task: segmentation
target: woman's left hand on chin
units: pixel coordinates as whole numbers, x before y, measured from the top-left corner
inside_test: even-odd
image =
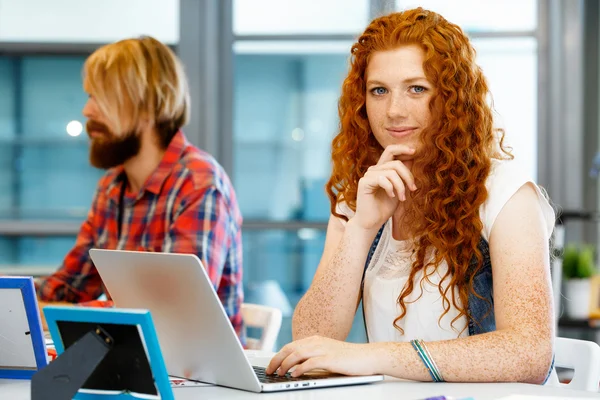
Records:
[[[371,375],[376,374],[376,358],[375,349],[368,344],[350,343],[319,336],[314,336],[292,342],[283,347],[272,359],[265,373],[283,375],[288,372],[291,368],[296,367],[290,374],[295,377],[300,376],[309,371],[316,369],[321,369],[333,373],[348,375]]]

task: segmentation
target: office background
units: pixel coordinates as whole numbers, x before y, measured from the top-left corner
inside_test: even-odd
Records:
[[[71,246],[89,206],[97,180],[103,173],[89,166],[87,135],[83,131],[81,110],[87,98],[81,87],[81,70],[85,58],[101,44],[147,33],[172,46],[183,60],[189,77],[192,97],[192,121],[184,131],[192,142],[215,155],[232,177],[244,218],[244,278],[248,301],[269,303],[284,308],[284,321],[280,337],[282,344],[291,338],[289,311],[309,286],[321,255],[330,205],[323,189],[330,170],[329,145],[337,129],[337,98],[348,67],[349,46],[373,16],[418,5],[435,10],[468,32],[478,52],[478,61],[489,80],[499,126],[504,128],[517,158],[549,193],[556,206],[571,210],[598,209],[598,184],[589,173],[598,145],[599,4],[596,0],[203,0],[105,0],[101,2],[69,0],[0,0],[0,273],[44,275],[56,269]],[[568,231],[569,239],[597,243],[597,224],[572,224]],[[350,340],[363,340],[359,316]]]

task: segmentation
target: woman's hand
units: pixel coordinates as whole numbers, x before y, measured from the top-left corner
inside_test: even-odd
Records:
[[[315,369],[322,369],[334,373],[338,373],[346,375],[372,375],[377,373],[377,360],[376,349],[370,348],[368,344],[362,344],[350,343],[319,336],[313,336],[287,344],[271,360],[266,370],[267,375],[277,372],[280,376],[286,374],[291,368],[296,367],[290,375],[297,377]]]
[[[377,164],[369,168],[358,184],[356,211],[353,219],[357,225],[366,230],[377,229],[391,217],[401,201],[405,201],[407,190],[414,191],[416,188],[413,176],[409,168],[397,158],[411,158],[416,150],[404,145],[397,144],[386,147]]]

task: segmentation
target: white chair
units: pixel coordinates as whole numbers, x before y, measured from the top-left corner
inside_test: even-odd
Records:
[[[282,319],[282,314],[280,310],[276,308],[262,305],[242,303],[242,317],[247,328],[261,328],[261,333],[260,338],[247,338],[247,348],[251,350],[273,351],[275,346],[281,325]]]
[[[599,391],[600,373],[600,346],[594,342],[574,339],[557,337],[555,340],[555,367],[561,367],[573,370],[573,377],[569,384],[558,383],[558,385],[571,389],[588,391],[597,393]],[[554,382],[558,382],[557,378]]]

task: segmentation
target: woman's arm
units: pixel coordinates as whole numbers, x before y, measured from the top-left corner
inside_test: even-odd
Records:
[[[428,348],[445,380],[461,382],[491,382],[512,381],[542,383],[546,377],[552,360],[554,334],[553,305],[549,265],[548,234],[537,195],[531,185],[527,183],[506,204],[494,223],[490,237],[490,243],[494,288],[494,303],[497,331],[460,339],[427,343]],[[297,365],[295,376],[316,368],[323,368],[335,372],[354,374],[372,374],[379,373],[409,379],[428,381],[432,380],[410,343],[385,343],[359,344],[345,343],[317,337],[313,337],[286,345],[269,364],[268,373],[277,370],[282,373]]]
[[[548,237],[544,220],[535,189],[527,183],[509,200],[494,223],[490,237],[490,244],[494,289],[494,305],[497,331],[457,340],[430,343],[426,344],[446,381],[519,381],[533,383],[542,383],[546,377],[552,360],[554,333],[553,302],[549,264]],[[406,364],[397,361],[409,357],[414,360],[415,352],[409,344],[387,344],[388,360],[381,372],[413,379],[429,379],[424,368],[410,370]]]
[[[356,311],[360,292],[360,284],[368,250],[378,230],[365,230],[356,226],[351,220],[345,224],[337,217],[332,215],[329,220],[324,251],[311,286],[295,308],[292,323],[293,336],[295,340],[315,335],[323,336],[340,340],[345,340],[351,328]]]
[[[398,158],[414,154],[414,150],[404,145],[389,145],[383,152],[377,164],[369,168],[358,184],[355,215],[345,224],[338,217],[330,216],[324,252],[311,286],[296,307],[293,318],[293,336],[295,340],[317,335],[340,340],[345,340],[351,328],[358,304],[361,280],[368,251],[378,231],[406,197],[406,192],[416,190],[414,179],[410,171]]]

